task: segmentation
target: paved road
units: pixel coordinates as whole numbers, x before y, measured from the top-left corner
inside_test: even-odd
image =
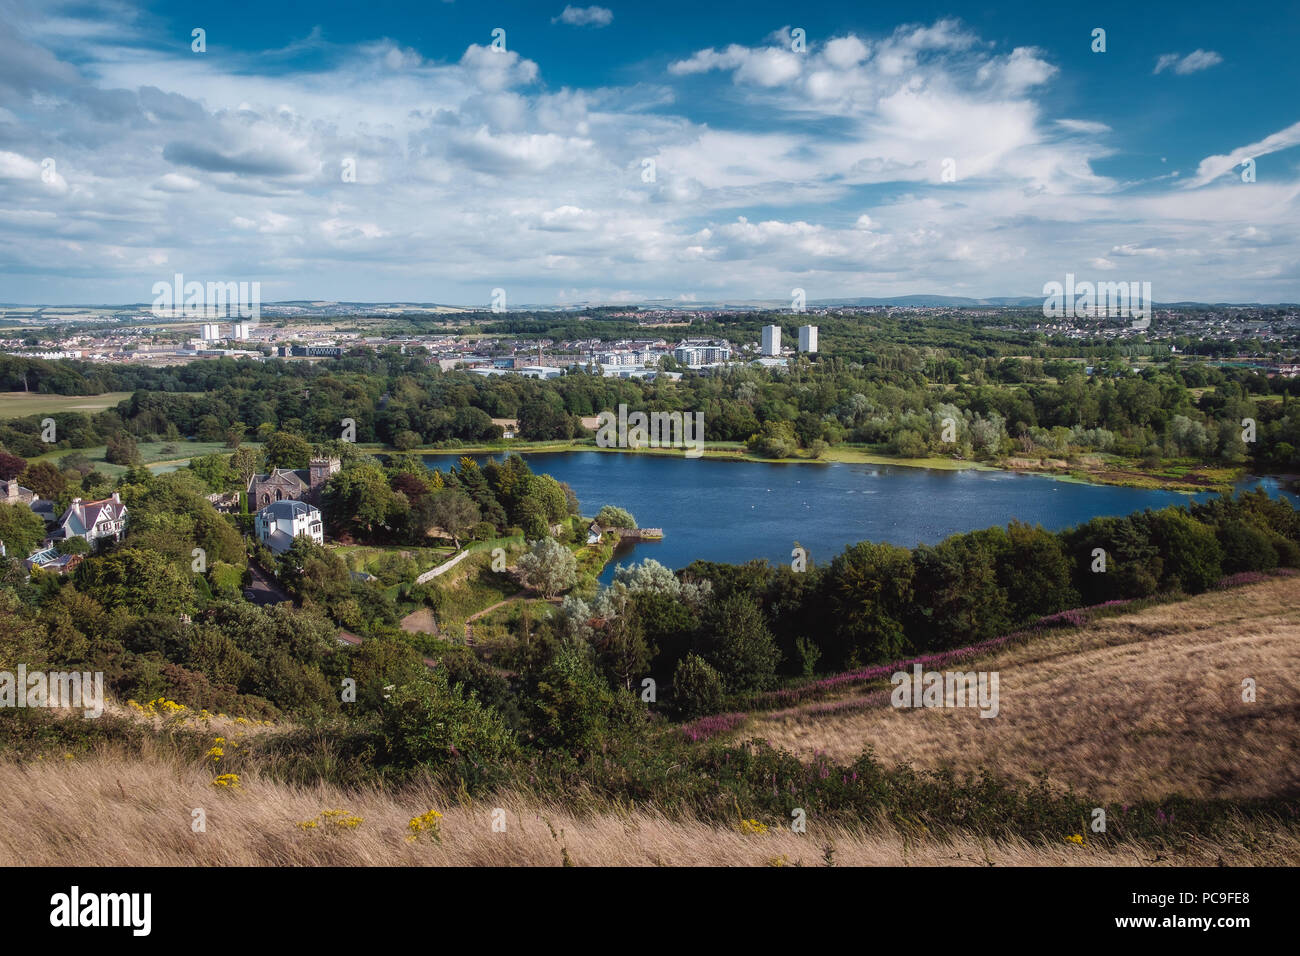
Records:
[[[251,573],[252,581],[248,590],[252,595],[248,598],[251,602],[260,606],[267,606],[291,600],[287,594],[255,563],[250,563],[249,568]]]

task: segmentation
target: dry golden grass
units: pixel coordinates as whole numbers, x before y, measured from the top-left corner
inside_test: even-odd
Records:
[[[0,865],[283,866],[346,865],[541,866],[580,865],[711,865],[715,866],[824,865],[824,846],[832,843],[834,865],[1094,866],[1185,865],[1293,865],[1300,857],[1300,841],[1295,832],[1241,821],[1216,841],[1192,839],[1181,851],[1132,843],[1112,850],[1069,844],[1035,846],[1018,839],[908,837],[886,826],[855,832],[810,823],[805,836],[782,830],[755,834],[695,821],[674,821],[652,812],[610,812],[580,818],[561,806],[543,805],[512,795],[461,806],[433,789],[412,788],[396,794],[377,791],[345,792],[329,784],[296,788],[246,774],[238,792],[214,789],[210,770],[157,754],[133,758],[107,752],[70,761],[0,762]],[[441,811],[442,842],[407,842],[408,821],[432,808]],[[363,820],[355,829],[305,831],[296,825],[331,809],[346,810]],[[492,832],[492,810],[505,809],[506,832]],[[206,812],[206,832],[191,831],[193,809]]]
[[[820,748],[833,758],[851,759],[869,744],[886,763],[905,762],[921,768],[951,767],[964,772],[984,765],[1011,779],[1026,781],[1041,768],[1055,785],[1069,785],[1107,801],[1133,802],[1174,795],[1239,799],[1300,793],[1300,687],[1300,578],[1290,577],[1203,595],[1094,624],[993,655],[959,669],[1000,672],[1000,714],[995,718],[979,718],[977,710],[877,708],[834,715],[769,716],[751,721],[742,735],[765,737],[775,745],[804,755]],[[1242,681],[1249,677],[1257,682],[1257,702],[1242,702]]]

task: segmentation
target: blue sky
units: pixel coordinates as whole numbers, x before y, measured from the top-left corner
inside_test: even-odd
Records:
[[[149,302],[155,281],[260,281],[263,299],[422,300],[480,306],[502,287],[509,305],[647,300],[787,299],[796,286],[810,299],[905,294],[1033,295],[1071,271],[1080,279],[1150,281],[1155,300],[1300,301],[1300,57],[1300,7],[1209,4],[1023,4],[703,3],[605,4],[446,2],[143,4],[0,0],[0,302]],[[1105,29],[1105,52],[1093,52],[1093,29]],[[1242,182],[1245,159],[1254,160],[1254,182]],[[204,30],[205,50],[192,50],[194,29]]]

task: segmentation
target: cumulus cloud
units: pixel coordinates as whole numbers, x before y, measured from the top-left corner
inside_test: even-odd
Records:
[[[597,28],[607,26],[613,21],[613,14],[611,10],[599,6],[577,7],[566,5],[563,11],[556,17],[552,18],[552,23],[561,23],[573,26],[593,26]]]
[[[328,41],[318,32],[273,51],[238,51],[207,58],[153,47],[124,12],[111,29],[42,19],[0,39],[0,260],[13,298],[37,301],[57,288],[67,301],[139,301],[172,270],[257,279],[284,296],[485,302],[493,286],[508,287],[514,303],[774,297],[803,286],[812,300],[864,293],[1018,294],[1088,263],[1097,270],[1138,263],[1166,288],[1222,281],[1246,242],[1263,289],[1249,298],[1279,300],[1297,257],[1296,178],[1279,170],[1230,196],[1166,183],[1136,191],[1096,170],[1126,137],[1123,123],[1060,115],[1043,107],[1064,66],[1038,48],[998,46],[951,18],[872,34],[845,32],[810,39],[805,53],[790,50],[788,27],[750,47],[723,35],[713,47],[681,49],[666,71],[646,69],[622,86],[558,88],[545,82],[546,60],[474,45],[440,60],[391,38],[352,44]],[[1203,162],[1190,185],[1207,185],[1243,156],[1262,156],[1300,141],[1295,127]],[[955,181],[943,179],[946,159],[954,161]]]

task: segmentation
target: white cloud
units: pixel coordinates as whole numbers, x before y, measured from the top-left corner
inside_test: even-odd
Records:
[[[1043,110],[1059,68],[1041,50],[998,48],[951,19],[880,35],[840,34],[793,55],[785,29],[754,47],[728,42],[681,56],[666,72],[620,88],[548,88],[539,62],[474,44],[450,61],[430,59],[389,39],[350,46],[329,44],[317,34],[266,55],[278,68],[266,70],[255,53],[199,57],[158,50],[133,35],[124,17],[126,42],[70,43],[66,58],[26,36],[10,39],[25,93],[3,99],[6,151],[0,153],[0,257],[12,297],[37,302],[55,287],[70,301],[139,301],[169,268],[262,280],[264,296],[485,302],[492,287],[508,283],[512,302],[652,298],[778,297],[798,285],[816,298],[932,291],[954,294],[1023,294],[1086,263],[1097,270],[1135,265],[1179,297],[1224,296],[1223,277],[1245,275],[1232,258],[1249,246],[1251,300],[1294,299],[1300,232],[1294,171],[1271,168],[1255,185],[1217,183],[1196,191],[1145,182],[1139,191],[1093,171],[1125,138],[1125,128]],[[1293,127],[1228,155],[1204,160],[1193,184],[1207,185],[1241,153],[1259,157],[1300,140]],[[725,107],[704,123],[681,87],[684,76]],[[49,142],[58,142],[59,187],[41,183],[40,163]],[[281,68],[298,47],[312,51],[312,71]],[[356,161],[357,182],[342,182],[339,166],[346,157]],[[955,160],[957,182],[941,182],[941,163]],[[640,179],[645,157],[656,162],[655,182]]]
[[[1152,74],[1158,74],[1171,67],[1176,74],[1184,75],[1207,69],[1223,62],[1223,57],[1217,52],[1198,49],[1184,56],[1178,53],[1162,54],[1158,58]]]
[[[608,26],[613,20],[613,14],[611,10],[599,6],[577,7],[567,4],[561,14],[552,19],[551,23],[562,23],[573,26],[590,26],[601,27]]]
[[[1105,123],[1094,121],[1071,119],[1059,119],[1055,121],[1057,125],[1066,130],[1073,133],[1089,134],[1090,135],[1111,132],[1111,127]]]
[[[834,38],[826,44],[824,55],[828,64],[836,69],[843,70],[855,67],[869,55],[869,48],[861,39],[851,34],[847,36]]]
[[[1207,157],[1198,164],[1196,176],[1185,183],[1190,188],[1202,186],[1237,167],[1249,159],[1253,159],[1295,146],[1300,144],[1300,121],[1288,127],[1272,134],[1257,142],[1237,148],[1227,155],[1218,155]]]
[[[154,183],[152,189],[167,192],[190,192],[200,188],[200,182],[186,175],[175,173],[167,173]]]

